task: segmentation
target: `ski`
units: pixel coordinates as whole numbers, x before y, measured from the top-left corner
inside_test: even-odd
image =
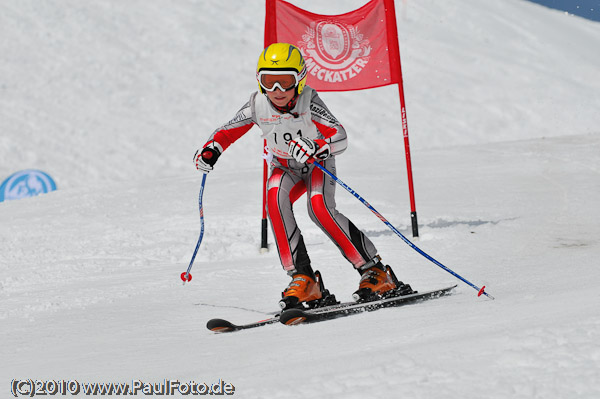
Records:
[[[215,318],[208,321],[206,327],[211,331],[220,333],[227,332],[231,332],[254,328],[276,323],[279,321],[279,315],[266,319],[255,322],[245,324],[237,325],[230,322],[226,320],[222,319]]]
[[[231,332],[260,327],[280,322],[287,325],[293,325],[303,323],[310,323],[342,317],[364,312],[368,312],[388,307],[395,307],[402,306],[407,304],[441,297],[449,294],[458,285],[454,285],[440,289],[406,295],[365,302],[356,302],[352,301],[314,308],[315,309],[292,309],[286,310],[280,315],[276,315],[270,318],[245,324],[235,324],[227,320],[216,318],[208,321],[206,327],[213,332],[222,333]]]
[[[458,285],[454,285],[440,289],[423,292],[371,301],[361,302],[345,302],[340,304],[305,310],[303,309],[291,309],[283,311],[278,319],[282,324],[289,325],[318,322],[352,315],[364,312],[368,312],[389,307],[397,307],[412,303],[438,298],[449,294]]]

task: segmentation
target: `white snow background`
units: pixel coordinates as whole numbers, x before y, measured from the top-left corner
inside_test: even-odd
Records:
[[[256,89],[255,64],[263,47],[264,1],[152,1],[3,0],[0,4],[0,180],[21,169],[40,168],[55,178],[59,190],[39,197],[0,203],[0,397],[9,397],[12,379],[61,379],[85,382],[160,382],[167,379],[213,383],[221,379],[234,385],[236,398],[599,398],[600,390],[600,24],[520,0],[396,1],[396,6],[421,238],[414,242],[426,252],[497,298],[490,301],[413,251],[353,197],[338,187],[337,208],[368,233],[401,280],[421,291],[459,282],[452,297],[310,325],[289,327],[278,324],[228,335],[205,330],[206,321],[217,316],[241,323],[269,317],[289,279],[282,270],[271,238],[271,252],[259,255],[262,159],[258,130],[253,130],[227,150],[207,180],[204,198],[206,233],[192,271],[194,279],[183,287],[179,275],[186,270],[199,234],[197,198],[201,177],[191,162],[195,151],[218,125],[230,119]],[[322,97],[349,132],[350,148],[338,158],[338,174],[346,182],[411,239],[406,171],[396,86],[356,92],[322,93]],[[349,300],[359,276],[308,218],[302,198],[295,208],[315,268],[321,270],[326,286],[342,300]],[[297,1],[293,3],[316,13],[335,14],[359,8],[365,1]]]

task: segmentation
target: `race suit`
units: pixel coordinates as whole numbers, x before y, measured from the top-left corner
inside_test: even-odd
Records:
[[[367,236],[342,214],[336,210],[335,197],[335,182],[327,175],[311,163],[303,164],[296,162],[288,152],[289,142],[296,137],[306,137],[314,140],[321,139],[329,144],[331,155],[321,164],[335,175],[335,156],[343,152],[347,146],[347,137],[344,129],[329,111],[314,89],[306,85],[293,108],[287,113],[281,113],[274,108],[266,96],[257,92],[252,94],[249,101],[238,112],[233,119],[216,130],[205,145],[213,143],[222,153],[234,142],[250,130],[256,124],[262,132],[261,137],[266,140],[270,165],[270,175],[267,187],[267,209],[282,266],[289,273],[312,273],[310,262],[301,233],[295,219],[292,206],[295,201],[306,192],[308,209],[311,220],[334,242],[346,259],[357,269],[372,261],[378,252]]]

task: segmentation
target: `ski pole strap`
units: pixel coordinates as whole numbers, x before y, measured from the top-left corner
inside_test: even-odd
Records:
[[[481,288],[475,285],[441,263],[426,253],[409,240],[384,217],[363,198],[345,183],[318,162],[314,162],[314,165],[320,169],[329,176],[337,183],[349,192],[372,212],[389,228],[407,244],[416,251],[430,261],[436,265],[473,288],[478,292],[478,296],[485,295],[491,299],[495,299],[494,297],[485,292],[485,286]]]

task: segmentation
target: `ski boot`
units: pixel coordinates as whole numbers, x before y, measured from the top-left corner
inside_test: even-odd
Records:
[[[282,292],[282,298],[279,303],[280,308],[283,310],[294,308],[308,309],[340,303],[336,300],[335,296],[325,289],[320,272],[316,271],[313,278],[305,274],[295,274],[288,287]]]
[[[359,270],[361,274],[361,279],[359,285],[359,289],[353,293],[352,298],[358,302],[363,302],[398,296],[408,295],[416,292],[410,286],[398,280],[393,271],[389,265],[383,265],[379,260],[376,264],[363,270]]]

